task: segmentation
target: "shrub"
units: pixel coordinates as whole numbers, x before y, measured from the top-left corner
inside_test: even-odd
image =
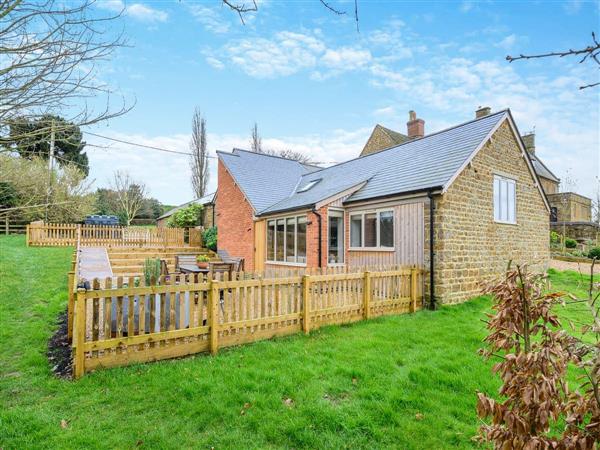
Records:
[[[167,224],[168,227],[179,227],[177,228],[193,227],[197,225],[199,221],[203,206],[198,204],[192,204],[181,209],[176,212],[168,219]]]
[[[574,239],[570,238],[566,238],[565,241],[565,247],[570,249],[578,247],[577,246],[577,241]]]
[[[150,286],[154,277],[155,282],[160,279],[161,271],[161,264],[160,259],[156,258],[146,258],[144,265],[144,277],[146,285]]]
[[[591,259],[595,259],[600,260],[600,247],[592,247],[588,253],[588,257]]]
[[[217,251],[217,229],[216,227],[212,227],[207,229],[203,232],[203,240],[205,247],[213,251]]]
[[[561,235],[554,231],[551,231],[550,234],[550,241],[552,244],[556,244],[560,243],[561,239]]]

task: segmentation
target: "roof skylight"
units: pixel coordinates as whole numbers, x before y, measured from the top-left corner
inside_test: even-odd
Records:
[[[302,186],[297,190],[298,193],[305,192],[311,189],[312,188],[322,180],[320,179],[315,179],[317,180],[312,180],[308,182]]]

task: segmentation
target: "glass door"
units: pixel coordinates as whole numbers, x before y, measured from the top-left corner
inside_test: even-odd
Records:
[[[328,211],[328,264],[332,265],[335,264],[344,264],[344,213],[341,211]]]

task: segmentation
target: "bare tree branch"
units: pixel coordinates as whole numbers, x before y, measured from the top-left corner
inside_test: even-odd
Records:
[[[599,57],[600,53],[600,44],[598,41],[594,32],[592,32],[592,39],[593,43],[582,49],[570,49],[566,51],[552,52],[530,55],[521,54],[515,57],[507,55],[505,59],[511,63],[514,61],[533,59],[552,57],[557,57],[562,58],[568,56],[576,56],[583,55],[579,63],[583,63],[587,60],[593,60],[596,64],[600,65],[600,61]],[[580,90],[589,88],[599,86],[600,82],[596,82],[585,85],[579,87]]]
[[[123,33],[112,34],[110,27],[120,18],[121,13],[108,16],[100,16],[94,7],[94,0],[84,0],[79,3],[65,3],[59,0],[1,0],[0,5],[0,113],[0,135],[4,135],[9,122],[20,117],[31,119],[42,117],[47,114],[64,115],[65,111],[71,111],[73,116],[65,118],[78,126],[90,125],[122,115],[131,109],[123,98],[121,107],[113,108],[110,100],[113,93],[109,87],[99,79],[98,63],[110,57],[116,49],[125,45]],[[86,103],[90,98],[96,103],[102,97],[106,97],[106,105],[96,110]]]
[[[334,8],[324,0],[319,0],[322,5],[323,5],[329,10],[335,14],[340,15],[345,15],[346,13],[346,11],[344,11],[338,10]]]

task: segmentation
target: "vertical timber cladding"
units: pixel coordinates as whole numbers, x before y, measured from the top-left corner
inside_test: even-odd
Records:
[[[374,251],[368,250],[362,251],[348,250],[348,266],[412,265],[424,267],[424,233],[425,235],[424,211],[426,199],[410,199],[402,202],[373,204],[348,208],[346,220],[347,231],[350,225],[350,215],[354,212],[382,209],[394,209],[394,251]]]

